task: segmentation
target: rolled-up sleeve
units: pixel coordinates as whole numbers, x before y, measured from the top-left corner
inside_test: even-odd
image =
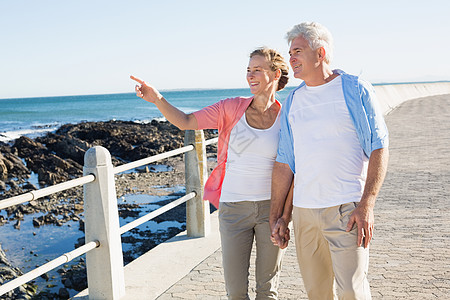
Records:
[[[371,151],[382,148],[387,148],[389,145],[389,135],[387,127],[381,109],[380,109],[377,97],[373,87],[371,84],[364,81],[360,81],[361,85],[361,97],[367,117],[370,128],[371,134]]]

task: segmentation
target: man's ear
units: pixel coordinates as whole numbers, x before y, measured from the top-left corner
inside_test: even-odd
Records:
[[[318,52],[318,56],[321,61],[323,61],[325,58],[326,52],[324,48],[325,47],[321,47],[317,50]]]

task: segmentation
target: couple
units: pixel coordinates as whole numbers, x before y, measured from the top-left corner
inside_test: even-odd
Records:
[[[275,99],[275,93],[287,84],[288,67],[281,55],[272,49],[260,48],[251,53],[247,73],[247,79],[253,97],[226,99],[191,114],[185,114],[167,102],[157,90],[139,79],[131,77],[139,83],[136,87],[137,96],[155,104],[167,120],[181,129],[198,129],[213,128],[219,130],[218,164],[205,185],[205,199],[219,207],[219,219],[226,290],[229,299],[248,299],[248,271],[253,238],[256,242],[256,299],[278,299],[277,289],[282,256],[290,238],[288,225],[292,215],[298,262],[309,299],[371,299],[367,277],[369,254],[369,244],[373,234],[374,220],[373,209],[386,172],[388,156],[388,133],[371,85],[339,70],[331,70],[332,38],[327,29],[318,23],[302,23],[293,27],[287,34],[291,66],[295,77],[303,80],[302,84],[290,93],[283,106]]]

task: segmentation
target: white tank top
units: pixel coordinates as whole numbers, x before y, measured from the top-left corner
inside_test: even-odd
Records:
[[[228,156],[226,164],[226,170],[222,188],[220,201],[225,202],[254,201],[269,200],[271,196],[271,182],[273,166],[276,157],[279,140],[280,122],[278,115],[273,125],[267,129],[256,129],[247,124],[245,113],[231,131],[230,139],[228,147]]]

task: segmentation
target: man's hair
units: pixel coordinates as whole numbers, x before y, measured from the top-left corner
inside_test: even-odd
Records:
[[[304,22],[294,26],[292,29],[287,32],[286,37],[289,45],[297,37],[301,36],[307,40],[310,46],[314,51],[322,47],[325,49],[325,57],[324,59],[326,63],[330,64],[333,56],[333,39],[331,34],[326,27],[318,23],[314,22]]]
[[[256,55],[263,56],[269,63],[270,67],[272,71],[276,71],[279,69],[281,72],[281,76],[278,82],[277,91],[282,90],[286,85],[288,81],[288,77],[289,69],[288,65],[282,55],[276,50],[265,47],[261,47],[251,52],[250,57],[251,58]]]

